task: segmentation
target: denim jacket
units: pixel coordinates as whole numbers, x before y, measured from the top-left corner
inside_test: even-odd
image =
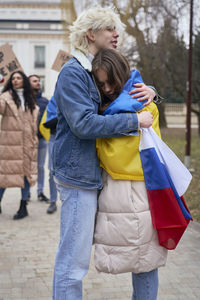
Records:
[[[102,189],[101,176],[101,170],[96,153],[96,138],[101,137],[114,137],[138,130],[138,121],[136,113],[126,113],[104,116],[98,114],[98,107],[101,100],[97,89],[91,74],[91,64],[87,58],[82,52],[75,50],[73,54],[73,58],[68,61],[63,67],[58,77],[54,95],[57,105],[57,114],[58,120],[56,137],[53,149],[53,173],[57,181],[64,184],[76,186],[89,189]]]

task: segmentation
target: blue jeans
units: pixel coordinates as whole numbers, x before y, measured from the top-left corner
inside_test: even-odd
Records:
[[[26,177],[24,177],[24,188],[21,188],[21,192],[22,200],[25,201],[27,200],[30,192],[30,186],[28,181]],[[5,188],[0,188],[0,202],[2,198],[5,191]]]
[[[138,274],[132,273],[132,277],[133,293],[132,300],[155,300],[157,299],[158,287],[158,269],[156,269],[149,272],[141,273]]]
[[[90,190],[73,187],[65,187],[60,185],[56,185],[60,193],[60,198],[62,202],[60,217],[60,240],[55,261],[53,287],[53,300],[82,300],[82,280],[88,271],[89,267],[92,246],[93,238],[95,216],[97,207],[97,190]]]
[[[47,149],[47,143],[45,139],[41,138],[39,138],[38,149],[38,176],[37,187],[37,191],[38,195],[43,192],[44,184],[44,166],[46,157]]]
[[[50,202],[56,202],[57,200],[57,190],[56,186],[51,169],[52,169],[52,154],[53,146],[55,138],[55,134],[51,134],[48,145],[48,153],[49,159],[48,163],[49,173],[49,181],[50,197]]]

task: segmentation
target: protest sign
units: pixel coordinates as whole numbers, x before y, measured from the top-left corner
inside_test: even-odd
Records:
[[[19,70],[23,71],[23,70],[20,64],[11,47],[8,43],[5,44],[1,46],[0,47],[0,73],[3,77],[4,79],[1,83],[0,81],[0,85],[6,82],[7,80],[13,72]]]
[[[52,66],[52,69],[59,72],[64,64],[70,59],[73,58],[71,57],[73,56],[68,53],[62,50],[59,50],[59,51],[54,62]]]

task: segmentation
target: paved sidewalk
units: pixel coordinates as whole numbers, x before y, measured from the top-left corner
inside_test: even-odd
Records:
[[[28,206],[29,217],[18,221],[13,221],[12,217],[17,210],[19,205],[20,193],[19,189],[7,189],[2,200],[2,215],[0,215],[0,300],[50,300],[51,296],[52,278],[54,261],[59,235],[59,209],[54,215],[47,215],[46,212],[48,205],[37,201],[35,187],[31,190],[32,198]],[[200,224],[193,222],[188,228],[176,250],[169,253],[167,266],[159,270],[160,285],[158,300],[189,300],[200,299]],[[131,299],[131,281],[130,274],[124,274],[115,276],[103,274],[98,274],[95,270],[92,263],[92,258],[90,270],[84,281],[84,300],[126,300]],[[44,192],[48,195],[48,189]]]

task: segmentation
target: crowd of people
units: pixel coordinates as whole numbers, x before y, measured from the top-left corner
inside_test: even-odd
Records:
[[[103,204],[102,198],[109,203],[109,198],[106,191],[110,186],[112,196],[113,180],[106,171],[102,175],[96,149],[96,139],[114,138],[121,139],[124,135],[129,139],[135,140],[139,127],[148,127],[152,125],[153,117],[149,110],[138,113],[122,113],[104,116],[102,112],[119,94],[129,77],[130,69],[127,62],[116,50],[118,41],[119,33],[124,27],[117,14],[110,9],[94,8],[83,13],[71,27],[71,41],[73,58],[63,67],[58,77],[54,95],[50,101],[42,96],[39,76],[34,74],[27,77],[23,72],[19,71],[12,73],[4,88],[0,97],[1,131],[1,152],[0,161],[1,165],[0,174],[0,201],[6,188],[11,187],[20,187],[22,195],[19,209],[12,219],[17,220],[28,216],[27,203],[31,199],[30,187],[37,183],[37,190],[38,200],[49,203],[48,213],[56,212],[57,189],[62,202],[61,209],[61,222],[60,239],[55,264],[53,286],[53,300],[64,299],[82,299],[82,278],[88,271],[94,231],[95,217],[97,210],[97,197],[100,190],[99,203],[99,209]],[[133,278],[133,299],[144,299],[142,294],[153,295],[148,299],[156,299],[158,284],[157,267],[165,263],[164,253],[163,259],[142,268],[129,268]],[[141,83],[129,90],[134,99],[140,97],[140,101],[146,100],[146,106],[157,96],[154,89]],[[135,195],[140,194],[145,203],[143,207],[148,207],[148,203],[145,193],[145,185],[129,180],[120,182],[118,196],[115,200],[120,203],[120,198],[127,198],[123,195],[124,185],[131,183],[135,185],[136,193],[133,188],[131,194],[139,201]],[[50,174],[49,178],[50,200],[44,195],[44,164],[48,147],[49,153],[49,162]],[[51,130],[49,144],[39,130],[39,125],[46,110],[47,118],[44,126]],[[100,258],[99,241],[98,236],[104,234],[99,232],[99,212],[97,216],[97,229],[94,233],[98,259],[97,268],[101,269],[99,262]],[[113,58],[116,54],[115,61],[107,61],[108,70],[102,65],[107,62],[105,57],[101,56],[101,64],[96,63],[103,48],[107,49],[107,55]],[[152,287],[146,288],[145,292],[139,287],[150,280]],[[158,247],[151,224],[150,230],[155,247]],[[107,183],[102,187],[102,178],[106,177]],[[137,272],[145,272],[145,276],[138,276]],[[117,60],[119,68],[113,67]],[[126,269],[122,267],[119,273]],[[86,19],[90,16],[90,22]],[[149,213],[146,219],[150,219]],[[133,255],[137,257],[133,250]]]
[[[119,36],[124,30],[125,26],[112,8],[93,7],[82,13],[70,28],[70,37],[72,58],[62,67],[58,77],[53,97],[49,101],[42,96],[39,76],[35,74],[28,77],[21,71],[14,72],[6,83],[0,96],[0,114],[2,115],[0,137],[0,202],[7,187],[20,187],[22,196],[19,209],[14,216],[14,221],[28,216],[27,203],[31,199],[30,187],[37,183],[38,200],[49,204],[47,213],[54,213],[57,209],[57,192],[59,192],[61,202],[60,221],[60,238],[55,261],[52,300],[82,300],[82,280],[88,271],[93,241],[95,245],[95,265],[98,271],[115,274],[131,272],[133,289],[132,300],[156,300],[158,291],[158,267],[165,265],[168,251],[159,244],[156,231],[153,226],[139,153],[140,128],[148,128],[152,126],[159,136],[158,110],[153,101],[159,97],[154,87],[145,85],[138,70],[131,70],[127,60],[117,49]],[[49,182],[50,200],[44,193],[44,166],[47,149],[49,154]],[[40,124],[51,131],[48,143],[40,129]],[[120,108],[117,113],[111,113],[114,103],[118,103]]]

